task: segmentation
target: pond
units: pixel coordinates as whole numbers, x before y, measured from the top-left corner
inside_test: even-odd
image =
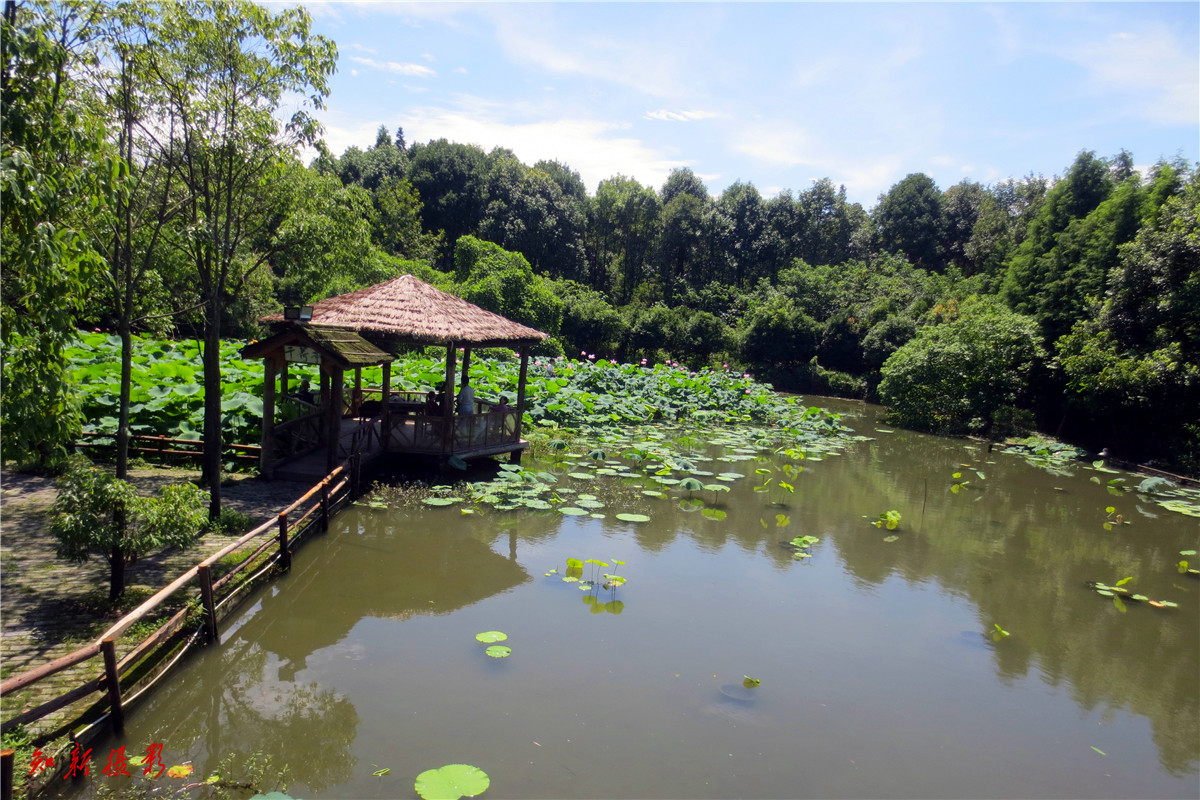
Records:
[[[134,753],[160,741],[167,765],[190,762],[203,777],[229,752],[269,754],[290,768],[289,794],[298,798],[415,797],[413,779],[424,770],[456,763],[476,765],[492,778],[485,797],[567,798],[990,797],[1195,797],[1200,756],[1200,582],[1178,572],[1177,563],[1200,542],[1200,521],[1107,485],[1116,475],[1076,462],[1048,471],[975,442],[882,430],[871,407],[845,403],[836,407],[865,439],[837,454],[800,461],[760,453],[756,460],[711,443],[706,471],[743,473],[727,493],[693,492],[727,516],[712,520],[681,502],[678,485],[664,499],[638,494],[637,508],[605,507],[605,519],[541,511],[463,513],[459,507],[383,510],[353,506],[298,554],[291,573],[260,593],[226,627],[221,646],[205,649],[132,716],[122,742]],[[786,462],[804,466],[788,490],[753,491]],[[1101,595],[1088,582],[1118,583],[1170,608]],[[568,581],[567,559],[586,560],[581,577],[619,573],[624,585]],[[508,658],[491,658],[475,634],[505,632]],[[560,465],[560,484],[604,496],[600,480],[571,479]],[[870,524],[893,509],[901,518],[895,531]],[[620,511],[645,513],[648,523],[617,520]],[[800,535],[817,537],[804,551],[786,544]]]

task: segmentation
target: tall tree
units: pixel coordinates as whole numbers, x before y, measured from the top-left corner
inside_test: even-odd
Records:
[[[721,243],[723,251],[727,254],[733,272],[728,281],[739,288],[744,288],[747,280],[756,277],[759,273],[765,244],[766,224],[766,213],[761,195],[753,185],[738,181],[728,187],[717,200],[717,206],[729,223],[727,234]]]
[[[613,270],[619,275],[619,295],[621,303],[628,303],[632,297],[634,290],[642,281],[647,257],[654,241],[660,209],[658,197],[652,188],[643,186],[637,180],[620,175],[600,182],[591,204],[589,229],[588,258],[594,272]]]
[[[66,369],[65,348],[74,337],[75,315],[88,296],[88,286],[102,263],[79,225],[83,216],[103,203],[121,180],[120,160],[103,154],[103,131],[80,94],[76,76],[95,61],[89,42],[96,35],[102,6],[78,3],[19,5],[7,0],[0,26],[0,58],[2,65],[0,148],[0,334],[3,345],[2,457],[47,467],[62,459],[80,425]]]
[[[940,270],[943,264],[941,248],[943,219],[942,196],[933,180],[923,173],[914,173],[907,176],[882,196],[874,212],[881,247],[885,252],[900,252],[912,263],[925,269]]]
[[[441,231],[443,238],[439,264],[442,269],[449,269],[453,263],[453,249],[460,236],[477,233],[486,209],[487,156],[478,146],[453,143],[442,139],[412,146],[408,177],[422,199],[422,217],[425,230],[435,234]]]
[[[190,2],[164,6],[163,35],[166,41],[179,43],[179,49],[165,52],[153,62],[154,73],[166,96],[166,112],[179,140],[175,174],[187,193],[181,224],[174,231],[173,244],[188,257],[204,303],[205,473],[210,485],[210,516],[219,516],[222,443],[221,380],[219,355],[223,312],[242,287],[268,262],[269,252],[251,250],[252,243],[265,241],[280,220],[270,212],[262,196],[301,143],[315,142],[319,125],[302,109],[281,126],[275,115],[287,94],[306,97],[306,105],[321,108],[336,61],[336,46],[331,40],[311,34],[310,18],[303,8],[287,8],[275,14],[248,0],[225,3]]]

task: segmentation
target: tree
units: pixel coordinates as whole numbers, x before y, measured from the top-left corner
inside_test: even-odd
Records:
[[[294,161],[286,165],[276,182],[277,190],[271,194],[272,212],[279,222],[269,230],[270,241],[262,243],[262,248],[272,253],[269,261],[275,285],[271,302],[278,300],[287,305],[302,305],[396,277],[385,256],[372,243],[373,223],[378,221],[369,192],[358,185],[343,186],[334,176],[322,175]]]
[[[789,299],[782,295],[775,295],[766,303],[758,306],[746,317],[741,349],[744,356],[751,364],[768,372],[797,369],[807,364],[816,354],[822,325],[806,314]]]
[[[879,394],[897,424],[942,433],[995,431],[1020,419],[1029,379],[1045,355],[1035,320],[1011,311],[993,297],[973,298],[945,310],[949,321],[922,327],[914,338],[894,352],[883,365]]]
[[[590,208],[586,253],[594,275],[612,269],[619,277],[619,296],[622,303],[628,303],[643,277],[646,259],[654,241],[660,208],[658,197],[652,189],[631,178],[619,175],[600,182]]]
[[[103,131],[81,96],[75,76],[94,61],[87,43],[95,34],[103,7],[72,4],[22,6],[6,1],[0,29],[3,122],[0,131],[0,334],[3,347],[4,402],[0,407],[0,457],[49,468],[62,460],[80,425],[66,366],[65,349],[75,335],[75,315],[87,300],[89,287],[102,262],[81,229],[82,217],[103,202],[122,177],[119,159],[103,155]]]
[[[153,290],[163,284],[155,269],[161,262],[163,232],[182,207],[173,179],[174,142],[169,129],[159,129],[161,98],[147,68],[153,49],[172,46],[159,37],[153,5],[117,5],[106,18],[97,49],[106,68],[93,69],[95,90],[102,103],[100,112],[109,120],[110,141],[125,170],[125,179],[107,204],[91,215],[93,238],[106,263],[98,289],[105,313],[121,340],[121,367],[116,444],[116,478],[124,480],[128,475],[133,347],[132,335],[134,327],[165,316],[166,298]]]
[[[182,547],[190,545],[200,534],[205,515],[203,494],[195,485],[184,483],[163,487],[155,497],[142,497],[133,485],[93,466],[75,464],[59,482],[59,493],[51,509],[51,531],[57,540],[57,556],[75,563],[84,563],[94,554],[102,555],[110,565],[110,599],[121,597],[125,589],[125,566],[147,552],[162,547]]]
[[[526,168],[510,151],[498,149],[489,154],[490,168],[487,175],[487,209],[479,227],[479,235],[497,243],[506,249],[521,252],[538,272],[552,276],[571,279],[582,277],[584,258],[582,237],[586,219],[582,205],[576,197],[564,194],[559,181],[543,170]],[[551,166],[561,179],[566,179],[559,168]]]
[[[766,213],[761,195],[752,184],[746,184],[739,181],[727,188],[716,203],[718,207],[729,221],[729,228],[720,248],[727,254],[733,268],[732,283],[739,288],[743,288],[747,280],[756,277],[760,272],[766,233]]]
[[[979,218],[990,198],[985,188],[977,182],[964,180],[946,190],[942,198],[942,236],[941,249],[946,261],[968,276],[979,271],[967,254],[968,246]]]
[[[532,268],[523,255],[505,250],[498,245],[472,236],[464,236],[455,245],[455,276],[462,296],[470,302],[495,313],[555,336],[559,333],[563,314],[563,301]]]
[[[268,260],[270,251],[253,251],[250,246],[268,241],[279,222],[262,196],[292,158],[297,144],[315,142],[318,124],[302,109],[281,126],[274,115],[286,96],[306,97],[306,103],[320,109],[337,59],[333,41],[311,34],[309,15],[301,8],[287,8],[275,14],[248,0],[226,3],[189,2],[164,6],[162,32],[165,40],[180,45],[153,61],[153,72],[166,94],[165,112],[178,138],[175,175],[186,192],[186,202],[171,243],[188,257],[204,303],[205,475],[211,488],[210,517],[219,516],[222,441],[221,382],[219,354],[223,311]]]
[[[798,209],[796,255],[812,265],[840,264],[853,258],[866,256],[865,252],[860,253],[855,243],[856,232],[867,222],[867,215],[860,205],[847,203],[845,186],[836,187],[827,177],[815,182],[811,188],[801,193],[797,201]]]
[[[376,214],[372,232],[373,241],[390,254],[414,260],[434,260],[442,243],[438,236],[426,233],[422,230],[421,221],[422,204],[418,192],[406,178],[393,177],[385,180],[373,194]]]
[[[674,305],[680,282],[687,281],[702,256],[704,243],[704,216],[705,202],[689,192],[682,192],[675,195],[663,208],[656,250],[657,273],[662,285],[663,299],[668,306]]]
[[[486,194],[487,157],[479,147],[472,145],[462,145],[441,139],[422,145],[413,145],[408,177],[422,199],[422,215],[424,230],[435,233],[442,232],[444,249],[439,258],[439,267],[447,270],[453,263],[453,247],[460,237],[477,233],[486,209]]]
[[[665,206],[681,194],[687,194],[702,202],[709,199],[708,190],[700,179],[691,169],[684,167],[677,167],[672,169],[660,192],[661,204]]]
[[[913,264],[928,270],[941,270],[943,265],[941,248],[943,219],[942,196],[933,180],[923,173],[915,173],[907,176],[882,196],[874,212],[881,247],[884,251],[901,253]]]
[[[561,327],[561,337],[568,352],[583,350],[603,357],[612,358],[616,356],[628,329],[626,321],[614,307],[607,302],[602,294],[575,282],[567,281],[556,285],[557,292],[564,302]]]

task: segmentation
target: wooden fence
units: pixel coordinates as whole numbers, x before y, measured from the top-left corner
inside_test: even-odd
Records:
[[[92,737],[105,725],[118,732],[123,729],[125,710],[145,694],[199,642],[220,643],[220,622],[227,617],[255,584],[272,569],[289,570],[296,545],[317,530],[325,531],[333,514],[358,496],[360,459],[356,457],[336,469],[286,509],[192,567],[113,625],[92,643],[0,684],[0,697],[6,697],[73,666],[100,658],[102,670],[75,688],[0,723],[0,731],[33,722],[99,692],[95,707],[84,715],[100,712],[84,729],[70,733],[72,742]],[[145,619],[182,589],[190,594],[183,607],[155,631],[122,654],[118,652],[123,634],[134,624]],[[0,800],[12,800],[12,750],[4,750],[0,774]],[[227,572],[214,580],[212,567],[233,552],[255,546]]]
[[[177,461],[202,461],[204,442],[198,438],[194,440],[148,435],[130,435],[130,453],[164,462]],[[223,460],[245,464],[259,464],[261,446],[227,443],[224,447]],[[116,441],[116,434],[90,433],[85,432],[75,446],[82,450],[95,450],[106,454],[110,451],[115,451]]]

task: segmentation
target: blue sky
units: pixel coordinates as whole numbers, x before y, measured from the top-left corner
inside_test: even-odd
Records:
[[[1059,175],[1084,148],[1107,157],[1127,148],[1139,167],[1179,155],[1194,163],[1200,149],[1200,7],[1199,3],[488,3],[306,2],[316,30],[339,44],[339,68],[321,118],[331,151],[372,145],[378,125],[402,126],[408,142],[446,139],[512,150],[525,163],[554,158],[577,170],[592,193],[600,180],[622,174],[659,189],[672,167],[689,167],[717,194],[736,181],[751,182],[767,197],[787,188],[799,193],[824,176],[845,186],[850,199],[872,208],[881,193],[910,173],[925,172],[944,190],[965,178],[987,183],[1031,173]]]

